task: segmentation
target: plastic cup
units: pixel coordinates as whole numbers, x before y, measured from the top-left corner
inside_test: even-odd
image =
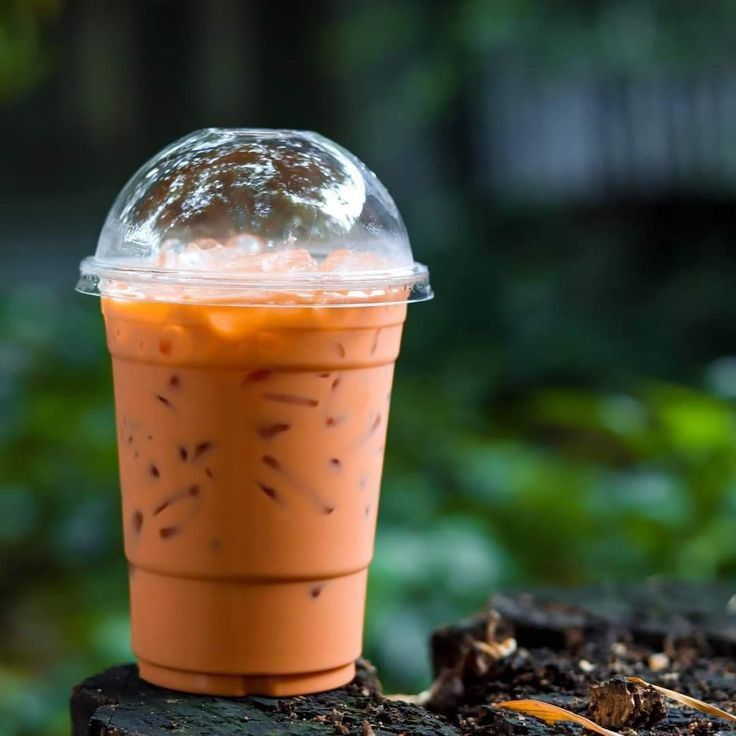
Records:
[[[165,149],[134,175],[111,209],[95,256],[83,262],[79,290],[100,295],[113,366],[126,559],[129,563],[133,647],[143,679],[172,689],[222,695],[292,695],[339,687],[352,679],[361,647],[367,570],[372,555],[393,373],[408,302],[431,298],[426,269],[414,262],[401,218],[387,192],[358,159],[319,135],[290,131],[208,130],[195,133]]]

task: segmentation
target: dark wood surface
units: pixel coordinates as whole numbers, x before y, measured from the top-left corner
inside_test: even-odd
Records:
[[[421,707],[383,699],[379,694],[379,685],[369,665],[361,663],[357,678],[348,687],[316,695],[279,699],[262,697],[228,698],[188,695],[151,686],[140,680],[133,664],[115,667],[85,681],[75,688],[71,697],[72,736],[263,736],[274,734],[303,734],[311,736],[342,734],[378,735],[383,734],[449,735],[457,733],[438,717]]]
[[[497,709],[493,703],[518,698],[538,698],[608,722],[604,725],[627,733],[699,736],[736,733],[735,725],[659,699],[659,695],[634,689],[621,678],[631,675],[692,695],[731,711],[736,707],[736,607],[732,599],[736,586],[654,583],[632,587],[603,586],[574,590],[553,590],[493,596],[486,612],[436,631],[431,640],[431,651],[436,679],[431,689],[417,699],[424,705],[386,699],[370,666],[362,663],[356,680],[346,688],[311,696],[276,699],[252,697],[230,699],[188,695],[156,688],[141,681],[132,665],[119,666],[88,679],[75,688],[72,698],[73,736],[260,736],[267,734],[333,734],[367,736],[386,734],[462,734],[470,736],[528,736],[581,733],[580,727],[560,723],[551,728],[530,717]]]

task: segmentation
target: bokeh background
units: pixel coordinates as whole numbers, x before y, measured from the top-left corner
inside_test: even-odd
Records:
[[[336,139],[364,159],[388,185],[404,215],[418,256],[431,266],[437,300],[411,309],[394,397],[376,557],[371,576],[366,648],[390,690],[417,690],[429,682],[425,637],[433,626],[473,611],[497,588],[665,576],[713,580],[736,572],[736,2],[671,0],[345,0],[297,2],[230,0],[6,0],[0,11],[0,734],[58,736],[67,733],[66,701],[71,684],[101,667],[129,659],[126,576],[122,558],[110,374],[97,301],[73,293],[78,260],[92,251],[108,205],[134,168],[168,142],[195,128],[215,125],[310,128]]]

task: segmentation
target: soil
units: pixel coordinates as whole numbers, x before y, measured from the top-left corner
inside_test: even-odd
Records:
[[[558,723],[550,727],[533,718],[493,708],[493,703],[524,698],[541,699],[588,717],[600,724],[620,730],[635,728],[642,735],[736,733],[735,723],[711,717],[651,694],[651,688],[629,687],[623,678],[631,676],[689,695],[732,712],[736,704],[736,617],[731,610],[732,587],[652,584],[638,588],[599,587],[575,591],[552,591],[527,594],[493,596],[486,613],[435,632],[431,641],[436,680],[426,705],[447,718],[449,723],[464,735],[581,733],[581,727]],[[494,657],[493,646],[505,641],[514,642],[516,650],[506,656]]]

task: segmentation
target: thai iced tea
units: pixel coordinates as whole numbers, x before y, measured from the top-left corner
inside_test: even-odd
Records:
[[[224,695],[308,693],[342,685],[351,680],[361,647],[367,570],[372,554],[392,381],[407,304],[432,298],[427,268],[415,260],[399,210],[377,177],[357,157],[317,133],[288,130],[212,128],[193,132],[163,149],[133,174],[109,210],[94,255],[81,262],[78,291],[101,297],[113,366],[126,556],[129,562],[133,645],[143,679],[184,691]]]
[[[278,695],[327,689],[350,681],[360,652],[367,568],[372,554],[394,363],[398,353],[406,305],[298,307],[215,306],[102,299],[113,363],[126,551],[130,567],[133,644],[142,677],[158,684],[191,691],[238,695],[254,692]]]

